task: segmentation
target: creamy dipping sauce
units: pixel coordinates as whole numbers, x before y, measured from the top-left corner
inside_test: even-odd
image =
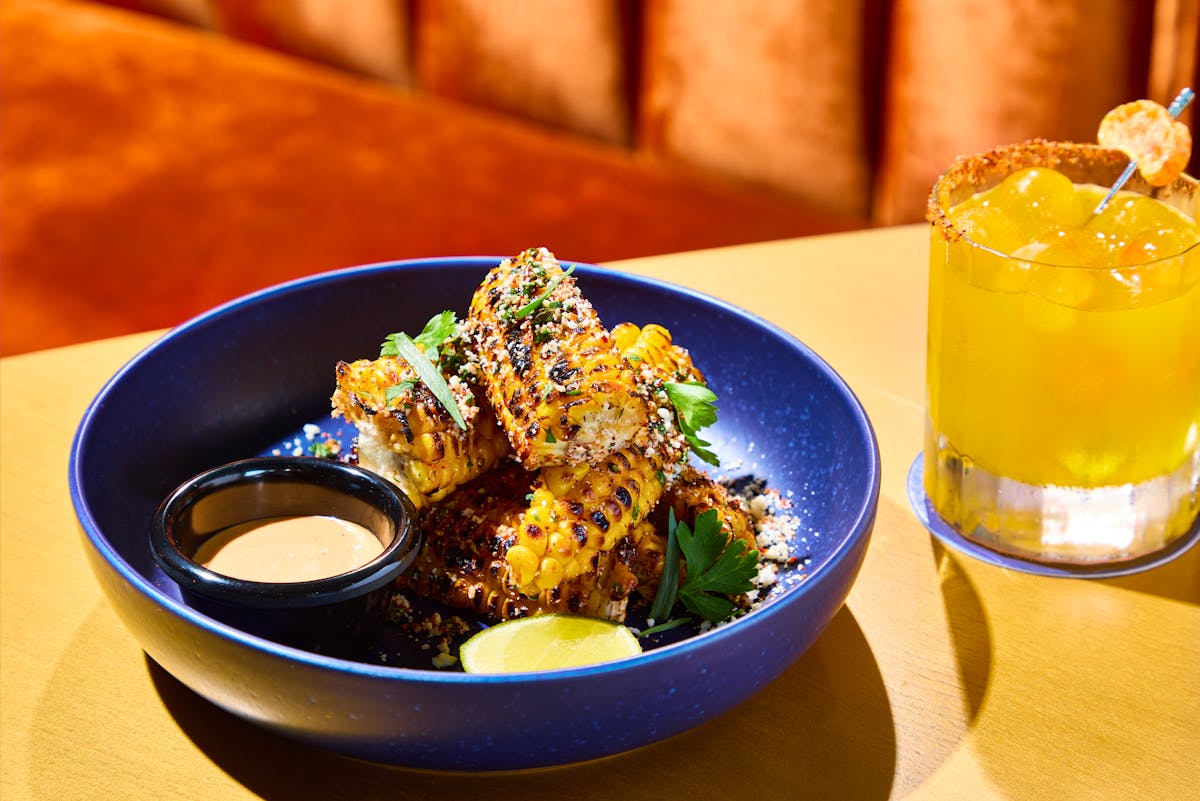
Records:
[[[364,565],[383,552],[383,544],[364,526],[335,517],[315,515],[259,519],[236,525],[219,532],[201,544],[193,559],[210,570],[230,577],[253,581],[281,583],[308,581],[335,576]]]

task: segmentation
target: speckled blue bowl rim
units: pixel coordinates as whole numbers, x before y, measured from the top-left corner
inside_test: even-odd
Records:
[[[217,636],[232,640],[276,658],[369,678],[396,679],[434,684],[497,685],[566,680],[579,676],[617,674],[633,663],[652,663],[702,648],[715,647],[744,627],[768,625],[787,603],[797,603],[811,585],[806,581],[788,589],[785,597],[729,624],[632,657],[596,665],[534,673],[472,674],[376,665],[319,655],[266,640],[221,623],[188,607],[156,587],[117,553],[103,534],[82,495],[79,453],[98,408],[105,403],[111,389],[164,341],[187,329],[202,326],[238,307],[304,286],[312,287],[367,272],[448,265],[477,265],[482,259],[498,264],[504,256],[462,256],[383,262],[324,273],[269,287],[225,303],[176,327],[138,353],[109,380],[87,408],[71,445],[69,468],[69,492],[85,536],[128,585],[170,613]],[[811,358],[814,366],[842,394],[866,438],[864,442],[872,464],[867,495],[851,527],[843,533],[840,542],[823,567],[827,571],[848,558],[861,538],[869,536],[874,520],[881,480],[879,448],[873,427],[860,401],[839,374],[805,344],[776,325],[741,308],[700,292],[654,278],[619,272],[630,284],[663,288],[722,308],[728,314],[741,317],[778,334]],[[564,261],[563,267],[574,265],[580,274],[607,274],[615,271],[595,265]]]
[[[1150,570],[1174,560],[1200,541],[1200,517],[1195,521],[1189,531],[1165,548],[1148,555],[1128,561],[1088,565],[1051,564],[1037,562],[998,552],[961,535],[940,517],[926,495],[923,485],[924,453],[919,453],[910,467],[907,478],[907,492],[909,501],[918,519],[937,538],[952,549],[989,564],[1035,575],[1064,578],[1110,578],[1134,574]]]

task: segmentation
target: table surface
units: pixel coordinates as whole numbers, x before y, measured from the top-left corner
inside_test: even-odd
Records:
[[[908,226],[633,260],[610,266],[695,288],[751,310],[794,334],[826,359],[858,394],[875,426],[882,453],[883,480],[878,519],[866,561],[846,604],[817,643],[777,680],[740,707],[668,741],[598,762],[541,771],[485,775],[441,774],[362,763],[284,740],[210,705],[150,661],[113,614],[86,565],[67,489],[68,448],[77,422],[100,386],[156,332],[0,359],[0,529],[0,670],[0,795],[5,799],[277,799],[483,797],[663,798],[943,798],[1180,799],[1197,797],[1200,746],[1200,547],[1155,570],[1117,579],[1089,580],[1038,577],[984,564],[946,548],[920,525],[906,499],[906,474],[922,438],[927,235],[923,226]]]

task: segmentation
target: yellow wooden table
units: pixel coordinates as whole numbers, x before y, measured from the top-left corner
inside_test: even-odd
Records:
[[[696,288],[751,310],[793,333],[827,359],[857,393],[874,423],[882,451],[883,485],[877,525],[865,565],[846,605],[817,644],[777,681],[730,713],[666,742],[594,763],[526,773],[494,775],[439,774],[366,764],[282,740],[211,706],[149,661],[112,613],[86,566],[67,490],[67,453],[75,425],[101,384],[153,337],[152,333],[2,359],[0,619],[2,638],[0,794],[4,799],[315,799],[544,798],[1113,799],[1194,799],[1200,796],[1200,547],[1159,569],[1120,579],[1083,581],[1037,577],[989,566],[944,548],[916,521],[905,495],[906,472],[921,446],[927,240],[924,226],[913,226],[635,260],[613,266]]]

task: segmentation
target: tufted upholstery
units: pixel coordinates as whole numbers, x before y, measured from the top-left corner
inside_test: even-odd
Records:
[[[1168,100],[1181,85],[1195,85],[1200,0],[1008,0],[319,0],[7,0],[0,16],[0,350],[9,353],[172,323],[243,292],[300,275],[366,261],[454,253],[505,253],[544,243],[568,258],[599,260],[920,219],[928,186],[955,155],[1034,136],[1090,139],[1104,110],[1135,96]]]

